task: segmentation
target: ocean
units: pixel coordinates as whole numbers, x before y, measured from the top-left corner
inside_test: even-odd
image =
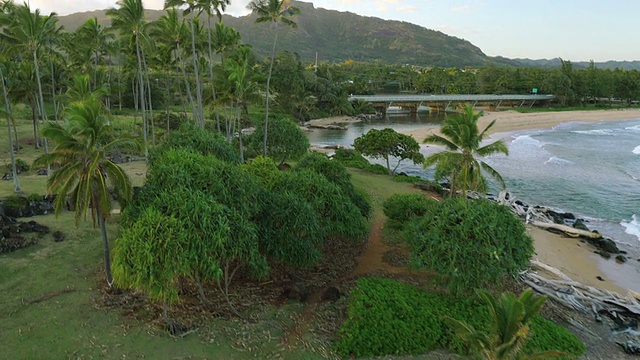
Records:
[[[640,119],[630,121],[587,123],[576,122],[566,123],[551,129],[531,130],[493,135],[489,142],[502,137],[509,147],[509,156],[496,155],[483,159],[500,173],[506,182],[508,191],[517,198],[530,205],[541,205],[558,211],[574,213],[577,217],[585,219],[587,227],[615,240],[621,249],[627,251],[629,260],[625,270],[632,271],[640,278]],[[438,128],[443,119],[442,115],[431,116],[426,114],[421,117],[389,117],[379,122],[352,124],[347,131],[321,130],[310,133],[311,144],[336,144],[351,146],[355,138],[372,128],[392,127],[398,131],[432,126]],[[397,171],[432,179],[433,172],[411,164],[402,163]],[[422,151],[426,156],[437,149],[422,145]],[[491,186],[494,193],[498,191],[495,186]],[[635,290],[640,291],[639,283]]]

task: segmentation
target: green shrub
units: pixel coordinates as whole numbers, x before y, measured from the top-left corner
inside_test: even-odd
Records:
[[[29,206],[29,201],[26,197],[18,195],[9,195],[2,203],[4,208],[11,208],[24,210],[25,209]]]
[[[44,196],[36,193],[32,193],[27,196],[27,200],[30,201],[34,201],[38,202],[43,200],[44,198]]]
[[[152,152],[150,159],[151,164],[166,151],[172,149],[182,149],[203,155],[212,155],[223,161],[233,163],[240,163],[239,155],[236,151],[224,138],[221,134],[209,131],[203,130],[187,122],[177,130],[170,133],[168,137]]]
[[[322,175],[328,180],[339,187],[342,191],[358,208],[363,216],[368,217],[371,212],[371,205],[367,196],[364,192],[358,190],[351,181],[351,176],[343,165],[330,159],[326,155],[319,153],[307,153],[296,165],[295,169],[310,169]]]
[[[456,354],[469,355],[469,347],[445,323],[445,316],[467,323],[477,329],[485,329],[490,322],[488,306],[475,295],[460,297],[436,293],[430,293],[407,284],[403,284],[390,279],[370,278],[361,278],[351,293],[347,313],[348,318],[339,329],[336,350],[340,355],[347,357],[379,356],[409,354],[421,354],[434,349],[447,349]],[[530,322],[530,334],[524,346],[525,352],[529,354],[542,351],[555,350],[578,356],[584,354],[584,346],[579,339],[565,329],[537,315]]]
[[[388,219],[387,225],[391,228],[396,229],[401,229],[404,225],[406,223],[417,217],[421,217],[426,214],[430,207],[435,206],[436,201],[421,194],[394,194],[383,203],[383,210]]]
[[[413,259],[417,266],[436,271],[443,283],[454,293],[471,292],[475,289],[500,281],[505,276],[514,276],[527,267],[534,250],[532,239],[526,234],[524,224],[509,209],[488,200],[467,201],[455,198],[449,198],[428,208],[424,216],[405,225],[404,239],[410,247]]]
[[[333,158],[334,160],[339,162],[345,166],[348,167],[361,169],[375,174],[388,175],[388,170],[383,166],[379,164],[372,164],[364,157],[358,152],[354,150],[350,149],[337,149]]]
[[[414,184],[418,183],[425,182],[425,180],[418,176],[413,176],[407,175],[403,173],[399,173],[401,174],[394,175],[392,178],[393,181],[404,183],[409,183]]]
[[[336,349],[339,354],[346,357],[351,356],[359,357],[368,356],[419,354],[438,348],[444,329],[439,317],[442,312],[442,303],[438,301],[438,295],[430,294],[411,286],[398,283],[392,280],[376,278],[359,279],[357,287],[352,290],[350,302],[348,306],[348,318],[339,330],[339,339],[336,345]]]
[[[585,351],[585,345],[573,334],[563,327],[556,324],[537,315],[532,318],[530,325],[530,335],[524,346],[524,352],[530,354],[547,351],[556,350],[578,357],[583,355]]]
[[[30,164],[23,160],[18,158],[18,159],[15,160],[16,165],[16,169],[17,173],[26,172],[30,170]],[[7,166],[7,167],[10,171],[12,169],[12,165],[10,162]]]
[[[275,162],[279,164],[283,163],[287,160],[297,160],[308,152],[310,144],[307,136],[292,119],[286,116],[270,117],[267,141],[267,156],[271,157]],[[248,157],[256,156],[263,153],[264,131],[264,121],[263,119],[255,123],[255,129],[254,133],[247,137],[246,144]]]

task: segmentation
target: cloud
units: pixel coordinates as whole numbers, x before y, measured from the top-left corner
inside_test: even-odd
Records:
[[[420,8],[416,6],[405,6],[397,8],[398,11],[405,12],[419,12],[420,10]]]

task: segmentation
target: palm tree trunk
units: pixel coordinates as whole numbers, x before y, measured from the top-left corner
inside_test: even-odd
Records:
[[[147,161],[149,153],[148,148],[148,137],[146,117],[145,95],[144,90],[144,83],[142,73],[142,64],[140,47],[138,38],[136,35],[136,48],[138,64],[138,76],[139,80],[140,100],[142,118],[143,128],[144,149],[145,155],[145,161]]]
[[[268,123],[269,109],[270,87],[270,82],[272,74],[273,65],[274,65],[276,45],[277,41],[277,27],[278,23],[275,21],[274,31],[275,35],[274,36],[274,40],[272,48],[271,60],[267,79],[266,92],[265,118],[264,125],[263,150],[263,156],[267,156]]]
[[[38,136],[38,131],[37,108],[38,106],[36,102],[37,102],[35,95],[33,97],[29,99],[29,102],[31,109],[33,128],[33,133],[34,139],[35,149],[39,149],[40,148],[40,144]]]
[[[211,28],[211,16],[208,16],[208,30],[207,32],[208,36],[209,70],[209,74],[211,83],[213,102],[217,128],[218,132],[221,130],[220,125],[220,120],[219,113],[216,102],[217,98],[214,79],[213,70],[213,53],[212,49]]]
[[[153,112],[152,96],[151,91],[149,76],[149,68],[143,56],[143,66],[144,64],[146,83],[147,81],[148,96],[150,116],[150,120],[152,140],[152,145],[155,149],[156,145],[155,136],[155,128]],[[141,53],[144,55],[144,52]]]
[[[40,110],[42,118],[42,122],[45,123],[47,120],[45,109],[41,80],[40,79],[40,74],[37,55],[37,51],[34,51],[33,54],[34,67],[35,67],[38,86],[40,105]],[[48,142],[46,137],[43,137],[45,154],[48,154]],[[47,165],[47,177],[50,173],[50,165]]]
[[[133,136],[137,136],[137,118],[139,106],[138,87],[138,83],[137,85],[138,79],[134,78],[132,78],[132,90],[134,106],[133,128]]]
[[[14,184],[14,192],[19,194],[23,192],[22,191],[18,179],[14,150],[13,139],[11,132],[11,109],[10,104],[7,93],[6,88],[4,76],[1,67],[0,69],[0,81],[2,82],[2,86],[5,104],[5,108],[7,119],[10,157],[12,165],[12,176]]]
[[[196,109],[191,91],[189,82],[187,77],[185,68],[181,53],[181,49],[179,44],[178,43],[177,48],[178,61],[180,64],[180,68],[185,82],[185,86],[187,91],[187,95],[192,109],[193,118],[194,122],[197,122],[198,120]]]
[[[50,63],[51,84],[52,88],[51,94],[52,96],[52,101],[54,109],[54,118],[55,122],[58,122],[58,108],[56,100],[55,85],[55,78],[54,73],[53,60],[51,60]]]
[[[103,241],[104,254],[105,268],[106,279],[109,286],[112,287],[113,281],[111,270],[111,265],[109,244],[108,239],[106,227],[106,221],[104,216],[97,207],[98,217]]]
[[[199,67],[197,55],[195,45],[195,32],[194,23],[195,15],[192,11],[191,31],[192,43],[192,51],[194,71],[196,84],[196,98],[198,109],[198,119],[201,129],[204,129],[204,120],[202,98],[202,90],[199,75]]]

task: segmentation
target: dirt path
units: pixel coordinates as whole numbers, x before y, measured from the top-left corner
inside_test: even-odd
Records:
[[[402,267],[396,267],[384,261],[384,254],[395,249],[383,241],[382,231],[386,220],[385,215],[379,214],[374,219],[368,239],[367,246],[363,252],[356,260],[357,266],[351,273],[337,280],[333,285],[338,285],[346,281],[360,277],[371,273],[383,271],[393,274],[403,274],[424,277],[425,274],[407,269]],[[293,328],[283,334],[282,343],[289,345],[300,339],[309,327],[317,309],[319,304],[323,302],[323,296],[329,287],[324,287],[314,291],[309,296],[305,308],[298,317]]]

